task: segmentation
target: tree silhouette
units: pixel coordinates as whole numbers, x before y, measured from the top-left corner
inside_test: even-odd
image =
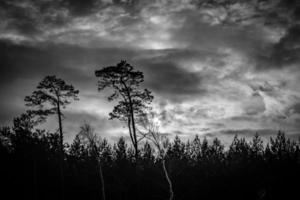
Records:
[[[150,91],[146,89],[142,90],[140,88],[140,84],[144,81],[144,77],[143,73],[134,69],[134,67],[129,64],[125,61],[122,61],[115,66],[111,66],[105,67],[100,70],[95,71],[95,74],[98,79],[98,90],[101,91],[106,88],[110,88],[114,91],[108,98],[109,102],[118,99],[120,99],[118,103],[110,114],[110,119],[116,118],[122,121],[127,122],[131,141],[134,147],[135,153],[135,159],[138,160],[138,147],[139,139],[137,135],[136,126],[136,118],[144,114],[146,109],[147,109],[153,98]]]
[[[240,140],[236,134],[229,148],[228,155],[229,158],[234,159],[232,160],[238,162],[243,161],[247,161],[250,155],[250,146],[245,139],[246,138],[240,138]]]
[[[261,138],[258,134],[257,132],[252,139],[252,141],[250,143],[250,154],[253,160],[254,159],[258,159],[262,157],[264,153],[264,151],[263,142]]]
[[[122,136],[118,141],[116,145],[115,143],[113,150],[114,148],[114,157],[115,161],[121,164],[122,165],[123,165],[125,161],[126,163],[128,158],[127,151],[127,145],[124,138]]]
[[[74,139],[71,145],[69,150],[70,158],[74,159],[74,161],[80,162],[85,160],[88,154],[85,146],[82,142],[80,134],[77,134]]]
[[[22,113],[20,116],[13,119],[14,130],[17,131],[31,131],[38,122],[34,119],[34,114],[32,112],[28,111],[26,113]]]
[[[198,135],[196,135],[194,139],[192,141],[190,145],[190,149],[189,156],[193,162],[193,163],[200,159],[201,155],[201,143],[200,139]]]
[[[210,156],[212,160],[212,161],[217,162],[222,162],[224,158],[224,154],[223,153],[224,147],[221,143],[221,141],[217,138],[216,137],[213,141],[212,145],[210,147]]]
[[[65,83],[65,81],[55,76],[46,76],[38,85],[36,90],[29,96],[25,97],[26,106],[32,107],[33,109],[28,111],[38,117],[39,121],[45,121],[46,117],[50,115],[57,114],[58,118],[59,127],[60,145],[61,165],[60,163],[61,172],[62,194],[62,199],[64,199],[63,189],[64,185],[63,164],[64,155],[63,136],[62,119],[63,115],[61,111],[62,108],[71,103],[70,100],[78,100],[78,95],[79,91],[74,89],[74,87]]]

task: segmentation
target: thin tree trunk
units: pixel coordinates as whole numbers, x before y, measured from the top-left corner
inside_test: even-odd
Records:
[[[105,190],[105,186],[103,174],[102,168],[100,160],[100,157],[97,162],[98,162],[99,170],[100,177],[102,188],[101,187],[102,191],[102,199],[105,200],[106,200]]]
[[[165,165],[165,159],[163,158],[162,162],[163,168],[165,175],[166,178],[169,185],[169,200],[173,200],[174,195],[172,183],[170,178],[169,177],[168,172]]]
[[[132,113],[130,113],[130,117],[128,117],[128,124],[129,132],[132,143],[134,147],[135,153],[135,166],[134,164],[135,169],[135,173],[134,177],[135,181],[133,187],[135,192],[135,196],[133,198],[134,200],[138,200],[139,195],[138,184],[138,176],[137,178],[138,172],[137,164],[138,160],[138,149],[136,136],[135,131],[135,127],[133,125],[133,120],[132,122],[133,117]],[[131,130],[133,129],[134,131]],[[132,125],[132,129],[131,127]]]
[[[130,114],[132,127],[133,135],[133,143],[135,151],[135,157],[137,163],[138,160],[138,143],[137,139],[135,123],[134,116],[133,104],[132,102],[130,93],[125,83],[123,83],[124,86],[127,92],[128,100],[129,100]]]
[[[136,131],[135,122],[134,118],[133,109],[132,105],[131,98],[129,98],[130,104],[130,111],[131,119],[133,134],[134,143],[135,153],[135,157],[137,163],[138,160],[138,145]]]
[[[129,133],[132,144],[134,144],[134,141],[131,128],[131,121],[129,116],[128,118],[128,122],[127,120],[128,125]]]
[[[96,160],[99,170],[100,181],[101,183],[100,182],[101,186],[101,191],[102,199],[105,200],[106,200],[105,187],[104,179],[103,174],[100,158],[100,152],[98,155],[97,145],[96,147],[95,141],[90,140],[90,142],[92,142],[93,143],[92,148],[93,146],[94,155],[96,156]]]
[[[57,107],[58,113],[59,129],[60,145],[60,170],[61,186],[61,200],[64,200],[64,171],[63,167],[64,155],[63,136],[62,123],[60,107],[59,98],[58,96],[58,100]]]
[[[133,144],[135,151],[135,157],[137,163],[138,157],[138,142],[136,132],[135,122],[134,118],[134,114],[133,105],[130,92],[127,86],[122,79],[121,77],[121,82],[126,90],[127,95],[129,103],[130,113],[131,122],[132,126],[133,134]],[[124,98],[126,102],[126,98],[124,96]]]
[[[127,92],[128,100],[129,100],[130,114],[132,129],[132,138],[133,144],[135,151],[135,181],[134,188],[136,192],[135,191],[135,195],[134,199],[138,200],[139,198],[138,180],[138,166],[137,168],[138,160],[138,143],[137,139],[135,123],[134,116],[133,104],[131,99],[131,95],[128,88],[125,83],[121,80]],[[131,130],[129,123],[128,122],[129,128],[130,132]]]
[[[130,107],[131,121],[133,133],[134,144],[135,154],[135,183],[134,188],[136,192],[135,193],[135,200],[139,200],[139,188],[138,179],[139,181],[138,174],[138,158],[139,160],[138,153],[138,143],[137,139],[135,123],[133,110],[131,98],[129,95]]]

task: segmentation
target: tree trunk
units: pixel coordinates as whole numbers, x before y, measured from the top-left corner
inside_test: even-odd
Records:
[[[61,116],[60,105],[59,101],[60,101],[58,96],[57,110],[58,112],[59,131],[60,143],[60,170],[61,186],[61,200],[64,200],[64,171],[63,167],[64,157],[64,153],[63,138],[62,121]]]
[[[165,165],[165,158],[163,158],[162,162],[163,168],[165,175],[166,178],[169,185],[169,200],[173,200],[174,195],[172,183],[170,178],[169,177],[168,172]]]
[[[90,140],[90,143],[92,143],[92,149],[95,156],[96,161],[96,165],[97,165],[99,169],[99,173],[101,188],[101,192],[100,197],[102,194],[102,199],[105,200],[106,200],[105,190],[105,186],[103,174],[101,163],[100,156],[100,152],[98,155],[98,152],[97,147],[95,143],[96,143],[96,141]]]
[[[131,117],[128,117],[128,122],[127,120],[128,125],[129,133],[132,144],[134,144],[134,141],[131,128]]]
[[[131,121],[133,133],[133,137],[134,143],[133,143],[135,151],[135,181],[134,185],[135,195],[133,198],[135,200],[139,200],[139,194],[138,173],[138,143],[137,139],[135,123],[133,110],[132,103],[130,95],[129,97],[130,109]]]
[[[127,86],[122,79],[121,77],[121,82],[123,85],[126,91],[129,103],[131,123],[132,124],[133,136],[133,144],[135,151],[135,157],[137,163],[138,157],[138,142],[136,132],[135,122],[134,118],[134,114],[133,105],[130,92]],[[126,102],[126,97],[125,100]]]
[[[103,174],[102,168],[100,160],[100,158],[97,160],[99,168],[99,172],[102,188],[101,187],[102,191],[102,199],[105,200],[106,200],[105,190],[105,186]]]
[[[131,117],[131,121],[133,133],[134,146],[135,152],[135,157],[137,163],[138,160],[138,145],[136,131],[134,116],[132,103],[131,98],[129,95],[130,112]]]
[[[138,179],[138,152],[138,142],[136,132],[135,122],[134,117],[133,103],[132,102],[131,95],[128,88],[124,82],[122,82],[127,92],[128,101],[129,101],[130,114],[132,129],[132,136],[131,138],[133,142],[133,144],[135,151],[135,181],[134,186],[135,196],[132,198],[136,200],[140,199],[139,198]],[[131,123],[128,123],[129,127],[130,132],[131,131],[130,124]]]

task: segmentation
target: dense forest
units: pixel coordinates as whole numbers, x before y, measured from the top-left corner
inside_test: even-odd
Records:
[[[212,141],[196,136],[192,141],[182,142],[178,136],[172,141],[167,142],[166,161],[166,166],[173,184],[174,199],[286,199],[290,199],[298,194],[300,171],[300,141],[296,142],[289,139],[280,131],[277,136],[271,139],[268,144],[263,144],[261,137],[256,134],[250,142],[236,136],[229,147],[225,148],[217,138]],[[64,144],[64,157],[63,161],[64,179],[63,194],[65,199],[103,199],[101,193],[102,185],[99,173],[98,157],[101,164],[105,186],[106,199],[169,199],[168,184],[162,171],[162,160],[153,146],[148,142],[141,143],[138,154],[138,159],[136,160],[133,149],[122,137],[113,145],[109,144],[106,139],[95,138],[94,143],[90,140],[80,131],[71,144]],[[59,169],[60,157],[60,149],[59,134],[31,128],[25,118],[15,118],[13,127],[2,127],[0,133],[1,142],[0,146],[2,195],[10,199],[61,199],[61,182]]]

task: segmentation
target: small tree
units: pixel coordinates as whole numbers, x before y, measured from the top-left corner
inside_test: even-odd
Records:
[[[115,66],[111,66],[105,67],[100,70],[95,71],[95,75],[99,78],[98,81],[98,90],[101,91],[106,88],[110,88],[114,91],[108,98],[109,102],[118,99],[120,99],[118,103],[110,114],[110,119],[116,118],[122,121],[127,122],[131,141],[135,150],[135,157],[137,161],[138,155],[138,146],[139,140],[137,135],[136,126],[136,118],[144,114],[149,105],[153,99],[150,91],[146,89],[142,90],[140,89],[140,85],[144,80],[144,76],[142,72],[136,70],[129,64],[125,61],[122,61]]]
[[[62,119],[63,115],[61,111],[62,108],[71,103],[70,100],[78,100],[78,95],[79,91],[74,89],[75,88],[71,85],[66,84],[64,80],[60,79],[55,76],[46,76],[38,85],[36,90],[29,96],[25,97],[26,106],[32,107],[33,109],[28,111],[38,117],[40,122],[45,121],[47,116],[56,114],[58,117],[59,128],[60,146],[60,169],[61,173],[62,195],[61,199],[64,199],[63,189],[64,185],[63,166],[64,147],[63,144],[63,136]]]
[[[61,147],[63,147],[63,138],[62,119],[63,115],[61,109],[66,107],[66,105],[71,104],[70,99],[78,100],[78,95],[79,91],[74,89],[75,88],[71,85],[66,84],[64,80],[60,79],[55,76],[46,76],[38,85],[36,90],[29,96],[25,97],[26,106],[34,108],[29,112],[39,117],[39,122],[45,121],[46,117],[50,115],[57,114],[58,118],[59,128]]]

